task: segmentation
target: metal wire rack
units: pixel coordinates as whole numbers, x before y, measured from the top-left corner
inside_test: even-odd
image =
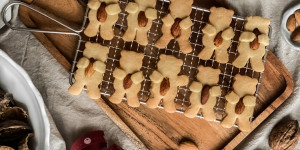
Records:
[[[250,77],[258,79],[257,89],[255,95],[257,98],[263,72],[256,72],[251,69],[251,64],[248,62],[246,66],[240,69],[235,67],[231,64],[238,54],[237,49],[239,41],[239,37],[244,28],[245,19],[238,16],[233,16],[231,26],[235,32],[235,36],[232,40],[230,47],[228,48],[229,62],[224,64],[217,63],[214,57],[206,61],[199,59],[197,56],[203,47],[202,42],[202,34],[201,30],[205,25],[208,22],[209,10],[193,6],[192,12],[190,16],[194,24],[192,27],[192,32],[190,37],[190,41],[193,48],[193,53],[185,54],[180,51],[178,45],[173,39],[165,49],[159,49],[154,46],[155,41],[161,36],[161,30],[162,23],[161,18],[167,14],[170,1],[168,0],[157,0],[156,10],[158,11],[158,19],[153,21],[152,27],[148,33],[149,44],[145,46],[141,46],[134,41],[130,42],[124,42],[122,39],[123,34],[127,28],[127,23],[126,18],[128,14],[123,11],[130,0],[120,0],[119,3],[122,11],[119,15],[119,19],[114,26],[115,35],[113,39],[109,41],[103,40],[98,33],[96,37],[89,38],[84,35],[82,31],[84,30],[88,22],[88,14],[89,8],[86,8],[86,10],[82,26],[81,28],[77,30],[54,19],[41,11],[22,2],[16,1],[11,2],[6,5],[1,13],[4,23],[13,30],[49,33],[74,35],[78,36],[78,43],[70,74],[70,84],[74,84],[74,74],[76,70],[77,61],[82,57],[82,53],[84,49],[84,45],[87,41],[96,42],[109,47],[110,51],[106,63],[106,71],[103,75],[103,81],[99,86],[102,95],[109,96],[114,92],[112,72],[119,64],[120,52],[122,49],[144,53],[143,65],[141,69],[145,75],[145,79],[142,83],[142,88],[138,95],[140,99],[140,104],[145,104],[150,95],[151,82],[149,77],[153,70],[155,70],[160,54],[165,54],[172,55],[184,61],[180,74],[184,74],[188,76],[190,80],[189,84],[196,79],[197,69],[199,65],[209,66],[215,68],[219,68],[221,71],[218,84],[221,88],[222,93],[220,97],[217,97],[217,103],[214,109],[217,117],[216,122],[220,122],[225,115],[225,95],[232,89],[233,77],[237,74],[246,75]],[[72,32],[43,30],[30,28],[16,27],[10,24],[4,17],[8,9],[15,5],[22,5],[38,13],[69,29]],[[188,88],[188,86],[179,87],[175,100],[177,112],[180,113],[184,113],[185,109],[190,105],[189,98],[190,92]],[[162,102],[158,107],[159,108],[164,109]],[[197,116],[199,118],[203,118],[200,112]],[[264,63],[266,59],[266,54],[263,58]],[[271,33],[271,26],[270,28],[269,36]],[[122,100],[126,101],[126,97]]]
[[[246,75],[259,80],[255,94],[257,98],[261,77],[263,72],[259,73],[254,71],[249,63],[249,61],[245,67],[239,69],[233,66],[232,62],[238,56],[237,48],[239,41],[239,37],[244,28],[245,19],[241,17],[233,16],[231,25],[235,33],[235,36],[232,40],[232,42],[228,50],[229,58],[229,62],[224,64],[217,63],[214,57],[206,61],[198,58],[197,55],[203,49],[202,40],[202,29],[208,21],[209,11],[208,10],[193,6],[192,12],[190,16],[194,24],[192,27],[192,32],[190,37],[190,41],[194,51],[186,55],[180,51],[178,45],[173,39],[165,49],[159,49],[154,46],[155,41],[161,36],[161,29],[162,23],[161,19],[168,13],[168,9],[170,2],[167,0],[158,0],[157,2],[156,9],[158,13],[158,19],[153,21],[152,27],[148,33],[149,44],[145,46],[139,45],[136,41],[128,42],[123,41],[122,37],[127,28],[127,23],[126,19],[128,14],[124,12],[126,5],[131,1],[125,0],[120,0],[119,3],[122,11],[119,15],[119,19],[113,28],[114,28],[115,35],[113,39],[109,41],[103,40],[98,33],[96,37],[88,38],[81,32],[81,39],[79,39],[78,45],[70,74],[70,84],[73,84],[74,80],[74,74],[76,70],[76,62],[82,57],[82,53],[84,49],[84,45],[87,41],[96,42],[109,47],[110,50],[108,55],[106,71],[103,75],[103,81],[100,85],[101,94],[105,96],[109,96],[114,92],[113,83],[113,77],[112,75],[114,68],[119,66],[120,52],[122,50],[136,51],[137,52],[144,53],[143,65],[141,69],[145,75],[145,79],[142,83],[141,90],[138,95],[140,99],[140,104],[145,104],[151,93],[150,92],[151,82],[149,78],[153,70],[155,70],[160,54],[165,54],[172,55],[184,61],[180,74],[188,75],[190,81],[189,85],[180,87],[178,89],[177,95],[175,99],[176,107],[178,113],[184,113],[185,109],[190,105],[189,98],[190,92],[188,88],[192,81],[196,80],[197,68],[200,65],[209,66],[215,68],[219,68],[221,72],[218,83],[221,88],[222,93],[220,97],[217,97],[217,103],[214,109],[217,117],[216,122],[220,122],[225,115],[225,96],[232,88],[233,77],[237,74]],[[88,19],[88,7],[84,17],[83,30]],[[196,117],[203,118],[200,112]],[[164,108],[161,102],[158,108]],[[263,59],[265,63],[266,54]],[[126,97],[122,100],[126,101]]]

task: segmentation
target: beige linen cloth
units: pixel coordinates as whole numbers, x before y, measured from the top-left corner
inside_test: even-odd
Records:
[[[72,143],[77,137],[86,132],[92,130],[104,130],[109,144],[115,143],[121,146],[125,149],[136,149],[130,141],[124,134],[90,98],[84,93],[79,96],[72,96],[68,94],[67,89],[69,86],[68,80],[69,74],[34,37],[30,32],[22,32],[12,31],[6,28],[0,29],[0,48],[7,52],[11,57],[27,71],[36,86],[39,90],[49,111],[53,118],[51,121],[51,149],[60,150],[69,149]],[[285,10],[299,3],[299,0],[226,0],[239,16],[259,15],[271,19],[272,33],[271,35],[270,48],[288,69],[294,77],[295,83],[295,89],[293,93],[284,104],[283,104],[237,147],[237,149],[269,149],[268,142],[268,137],[271,130],[280,120],[290,118],[300,120],[300,75],[299,71],[300,67],[300,51],[293,50],[284,40],[280,33],[281,17]],[[13,17],[13,23],[21,24],[17,17]],[[13,15],[16,16],[17,9],[14,9]],[[299,144],[296,149],[300,149]]]

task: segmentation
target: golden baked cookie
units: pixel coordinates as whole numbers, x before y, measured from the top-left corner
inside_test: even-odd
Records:
[[[135,0],[135,2],[129,2],[127,6],[126,7],[125,11],[129,13],[127,17],[127,24],[128,28],[124,34],[123,36],[123,40],[126,41],[133,41],[136,37],[136,42],[144,46],[148,44],[148,41],[147,34],[150,29],[152,25],[152,21],[157,18],[157,12],[155,9],[156,4],[156,0]]]
[[[170,7],[169,5],[170,14],[168,14],[163,18],[162,19],[163,24],[162,27],[162,31],[163,35],[160,38],[155,44],[156,47],[161,49],[166,47],[170,41],[170,40],[174,39],[178,42],[180,50],[184,53],[188,53],[192,52],[192,48],[189,39],[191,32],[191,27],[193,24],[190,18],[190,14],[192,10],[192,6],[193,0],[171,0]]]
[[[268,35],[270,20],[268,19],[257,16],[246,17],[245,31],[240,35],[239,42],[238,50],[239,54],[232,64],[236,67],[240,68],[244,67],[247,63],[250,58],[250,60],[251,66],[254,71],[260,72],[264,71],[264,64],[262,60],[262,58],[265,54],[265,47],[270,44],[269,43],[269,39]]]
[[[256,90],[256,86],[258,82],[257,79],[254,79],[247,76],[237,75],[234,77],[233,90],[233,91],[229,92],[225,97],[227,102],[226,105],[225,109],[227,116],[222,120],[221,125],[224,127],[228,128],[232,127],[235,123],[237,124],[239,129],[246,132],[251,130],[250,122],[250,118],[253,114],[254,109],[256,102],[256,98],[254,94]]]
[[[75,81],[73,85],[68,89],[69,93],[73,94],[74,95],[79,95],[85,85],[86,87],[88,96],[93,99],[97,99],[100,98],[100,91],[98,86],[102,81],[104,71],[105,73],[106,66],[105,62],[107,58],[107,55],[109,51],[108,47],[100,45],[101,44],[88,42],[85,44],[85,48],[83,52],[83,57],[78,61],[76,66],[78,68],[75,73]]]
[[[182,60],[170,55],[161,54],[160,59],[157,64],[157,70],[154,70],[150,76],[151,84],[151,95],[148,101],[147,102],[147,106],[150,108],[156,108],[162,99],[163,101],[164,108],[167,112],[172,113],[176,111],[175,104],[174,100],[177,94],[177,90],[178,86],[183,86],[187,85],[189,80],[187,76],[183,75],[177,76],[180,71],[183,64]]]
[[[195,117],[198,113],[200,109],[205,120],[212,121],[216,119],[214,112],[214,107],[216,103],[216,97],[221,95],[221,91],[220,86],[217,85],[219,81],[219,75],[221,71],[218,69],[214,69],[210,67],[199,66],[198,68],[197,81],[192,82],[192,83],[189,88],[190,88],[191,93],[190,97],[190,101],[191,105],[188,107],[184,113],[184,115],[190,118],[191,118]]]
[[[100,30],[100,36],[105,40],[110,40],[112,39],[114,35],[113,26],[117,21],[118,19],[118,15],[121,11],[120,6],[119,8],[118,0],[89,0],[88,4],[87,4],[90,9],[89,13],[88,14],[89,19],[89,23],[85,30],[84,29],[84,34],[89,37],[93,37],[97,35],[99,28]]]
[[[231,40],[234,36],[235,35],[233,30],[230,26],[234,12],[234,11],[226,9],[221,7],[217,8],[215,7],[211,7],[210,10],[209,21],[206,25],[202,30],[203,34],[202,41],[204,47],[201,51],[198,56],[200,59],[207,60],[211,58],[214,52],[215,56],[215,60],[220,63],[225,63],[229,61],[227,50],[230,46],[231,44]]]
[[[142,62],[144,55],[143,53],[138,53],[131,51],[122,50],[121,53],[120,63],[120,67],[114,69],[113,75],[115,79],[113,84],[115,89],[115,91],[111,97],[108,99],[113,103],[117,104],[121,103],[123,97],[126,95],[127,101],[129,106],[134,107],[139,107],[140,105],[138,97],[138,92],[139,92],[141,88],[141,84],[144,79],[144,77],[143,72],[139,70],[142,66]]]

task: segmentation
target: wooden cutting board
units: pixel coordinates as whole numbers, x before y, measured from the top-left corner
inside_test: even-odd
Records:
[[[95,101],[117,124],[137,145],[141,145],[141,140],[148,149],[177,149],[181,140],[186,139],[193,139],[200,149],[218,149],[223,148],[228,149],[232,149],[240,143],[249,133],[240,132],[237,128],[226,129],[222,127],[217,123],[213,122],[208,122],[202,119],[189,119],[178,113],[168,114],[164,110],[156,109],[150,109],[144,106],[137,108],[128,107],[125,103],[118,105],[111,104],[105,98]],[[271,51],[267,57],[266,65],[258,95],[257,104],[254,115],[255,119],[252,124],[253,130],[262,122],[277,108],[286,100],[293,90],[294,86],[292,77],[287,70]],[[32,6],[38,6],[48,13],[60,20],[64,21],[75,28],[80,26],[83,17],[84,7],[80,5],[77,1],[71,0],[56,1],[38,0],[30,1]],[[34,34],[53,56],[69,71],[76,47],[77,37],[65,35],[46,34],[34,33]],[[44,29],[49,29],[64,30],[62,27],[21,6],[19,12],[21,19],[25,25],[32,27]],[[217,3],[205,0],[207,1],[197,1],[200,6],[208,8]]]
[[[145,106],[142,106],[138,108],[131,108],[125,102],[118,105],[110,103],[105,99],[107,103],[134,132],[149,149],[176,149],[181,140],[185,138],[194,140],[200,149],[219,149],[223,148],[228,149],[232,149],[238,145],[249,133],[241,132],[235,127],[228,129],[221,127],[219,123],[213,122],[208,122],[202,119],[195,118],[193,119],[188,118],[183,115],[178,113],[170,114],[161,109],[150,109]],[[256,117],[251,126],[254,129],[261,123],[289,97],[294,87],[293,79],[287,70],[273,53],[269,52],[267,56],[267,60],[265,66],[266,69],[263,75],[258,95],[257,104],[255,111],[254,117]]]

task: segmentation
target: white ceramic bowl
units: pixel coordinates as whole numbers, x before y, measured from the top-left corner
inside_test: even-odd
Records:
[[[286,23],[290,15],[294,14],[295,11],[299,9],[300,9],[300,4],[298,4],[292,7],[287,10],[286,11],[283,15],[282,17],[281,28],[281,33],[282,35],[286,41],[293,49],[300,50],[300,42],[295,43],[295,42],[292,41],[290,37],[291,37],[291,32],[288,31],[286,27]],[[298,26],[300,26],[299,24]]]
[[[0,0],[0,12],[1,12],[3,8],[10,0]],[[7,21],[9,21],[12,17],[12,11],[10,7],[7,11],[6,16]],[[2,15],[0,15],[0,30],[5,24],[3,21]]]
[[[7,92],[13,94],[13,96],[18,105],[24,108],[28,112],[29,116],[29,120],[34,132],[34,138],[33,149],[40,150],[49,150],[50,126],[48,118],[45,109],[44,103],[42,98],[39,92],[34,85],[25,70],[13,61],[5,52],[0,49],[0,87]]]

